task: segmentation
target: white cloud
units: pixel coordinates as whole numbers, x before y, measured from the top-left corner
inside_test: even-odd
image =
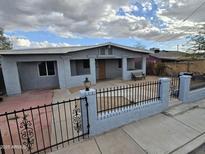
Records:
[[[19,39],[13,40],[12,41],[13,44],[16,48],[16,46],[21,47],[27,48],[31,46],[31,41],[27,40],[29,39],[20,38]]]
[[[131,12],[132,10],[132,8],[128,6],[123,6],[121,7],[124,12]]]
[[[59,47],[70,46],[70,44],[66,43],[53,43],[46,41],[40,41],[42,42],[38,41],[40,42],[36,41],[30,41],[29,39],[25,38],[19,38],[14,36],[10,36],[9,39],[10,39],[12,43],[14,48],[16,49],[31,48],[38,48],[53,47]]]
[[[7,0],[0,0],[0,27],[3,27],[7,31],[21,30],[26,31],[46,30],[60,36],[68,38],[77,38],[86,36],[87,37],[102,37],[106,38],[117,37],[124,37],[128,38],[133,37],[137,37],[145,39],[157,40],[166,41],[174,37],[179,38],[191,33],[195,32],[194,28],[196,24],[201,23],[205,21],[204,12],[205,7],[200,8],[192,17],[185,22],[180,21],[185,18],[204,1],[202,0],[166,0],[168,1],[160,0],[155,1],[159,7],[157,15],[166,25],[166,28],[160,29],[152,24],[149,21],[142,17],[138,17],[130,14],[130,12],[138,10],[138,7],[129,3],[129,0],[52,0],[23,0],[19,1]],[[143,6],[145,12],[152,9],[151,0],[136,0]],[[18,44],[22,43],[22,46],[31,46],[28,41],[21,38],[20,42]],[[123,9],[125,13],[125,16],[118,16],[116,13],[119,8]],[[35,45],[43,46],[41,43]],[[46,44],[49,42],[45,42],[42,44]]]
[[[53,0],[49,0],[40,1],[42,0],[29,1],[25,0],[12,2],[14,1],[11,0],[0,2],[0,13],[4,14],[0,17],[0,21],[3,21],[0,25],[8,31],[12,31],[17,29],[25,31],[46,29],[48,31],[67,38],[72,37],[82,37],[86,36],[91,37],[103,37],[107,38],[112,37],[137,37],[137,35],[143,37],[147,33],[154,30],[155,33],[157,28],[152,25],[142,17],[138,17],[130,15],[129,16],[129,12],[133,10],[138,10],[137,6],[132,5],[126,0],[100,0],[96,1],[92,0],[81,0],[80,2],[75,0],[67,0],[59,1]],[[127,12],[126,16],[120,16],[116,15],[117,11],[120,7],[126,12]],[[149,6],[145,5],[149,8]]]
[[[144,11],[148,11],[152,10],[152,3],[148,1],[145,2],[141,5],[145,8],[143,8]]]

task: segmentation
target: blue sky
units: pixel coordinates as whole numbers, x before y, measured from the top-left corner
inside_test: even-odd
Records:
[[[13,7],[17,8],[21,11],[13,12],[13,15],[3,10],[0,14],[8,14],[7,16],[11,15],[13,19],[6,18],[5,24],[0,25],[5,29],[5,34],[13,41],[15,49],[16,48],[44,47],[43,44],[50,46],[77,45],[88,45],[106,42],[111,42],[131,46],[136,46],[136,44],[141,44],[148,49],[154,47],[167,50],[176,50],[176,46],[178,45],[182,46],[186,42],[185,38],[186,34],[182,30],[180,26],[177,27],[177,24],[187,13],[182,11],[180,15],[181,6],[188,5],[193,5],[191,2],[183,3],[179,1],[174,3],[174,1],[164,4],[164,1],[147,0],[149,1],[141,0],[131,0],[127,2],[123,0],[115,3],[111,1],[108,3],[102,3],[102,8],[96,8],[93,12],[87,11],[87,8],[93,8],[93,1],[87,2],[77,6],[76,10],[85,9],[85,11],[80,14],[79,12],[75,12],[75,8],[74,0],[72,3],[66,4],[65,9],[61,4],[49,4],[52,5],[56,5],[56,10],[44,10],[40,7],[45,4],[39,0],[39,3],[32,4],[25,1],[22,8],[22,4],[15,3]],[[67,11],[66,8],[74,10],[73,14]],[[179,11],[178,16],[175,16],[171,13]],[[175,35],[176,35],[179,37],[172,37],[175,39],[166,39]],[[191,25],[190,23],[184,24],[181,26]],[[5,7],[12,7],[6,4],[4,3]],[[26,13],[22,14],[22,9]],[[33,12],[41,12],[38,14]],[[195,21],[187,21],[193,23]],[[35,4],[41,4],[38,6]]]
[[[154,47],[159,47],[162,49],[168,49],[168,45],[169,46],[173,49],[172,47],[176,44],[179,43],[179,44],[184,42],[186,40],[177,40],[173,41],[163,42],[164,45],[163,46],[161,42],[153,41],[151,41],[138,38],[108,38],[110,39],[102,38],[91,38],[87,37],[77,38],[65,38],[57,35],[50,32],[44,31],[27,32],[19,31],[14,31],[10,32],[6,32],[6,35],[11,36],[16,36],[22,38],[29,38],[30,42],[31,41],[39,42],[46,41],[53,43],[56,43],[63,42],[67,43],[71,45],[90,45],[102,43],[106,42],[110,42],[117,43],[129,46],[136,46],[138,43],[144,46],[148,49]]]

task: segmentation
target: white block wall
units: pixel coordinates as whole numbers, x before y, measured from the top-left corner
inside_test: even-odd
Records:
[[[184,76],[180,76],[180,85],[179,94],[179,98],[183,103],[187,103],[194,102],[204,99],[205,99],[205,88],[202,88],[190,91],[192,90],[190,90],[191,76],[187,75],[182,75]]]
[[[94,135],[102,133],[121,126],[123,125],[131,122],[137,120],[150,116],[163,111],[168,108],[169,98],[169,93],[170,79],[164,78],[159,80],[161,81],[160,88],[160,99],[157,101],[153,102],[151,101],[145,104],[143,102],[139,105],[121,108],[120,110],[110,113],[105,113],[105,114],[101,116],[97,115],[96,98],[96,92],[94,89],[90,89],[90,91],[86,91],[84,90],[80,91],[81,98],[82,97],[87,97],[88,105],[89,121],[90,125],[90,135]],[[86,125],[86,121],[84,121],[84,125]]]

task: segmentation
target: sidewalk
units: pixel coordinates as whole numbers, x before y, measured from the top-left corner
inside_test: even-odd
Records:
[[[52,153],[59,154],[63,153],[76,154],[136,154],[143,154],[147,153],[156,154],[162,154],[166,153],[181,154],[190,152],[200,146],[205,142],[205,100],[190,104],[184,104],[173,107],[163,113],[158,114],[154,116],[126,125],[122,127],[103,134],[95,137],[90,138],[85,141],[71,145],[66,148],[57,151]]]

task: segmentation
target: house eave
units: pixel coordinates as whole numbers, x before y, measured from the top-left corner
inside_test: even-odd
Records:
[[[132,47],[110,43],[106,43],[104,44],[95,45],[89,46],[83,46],[67,47],[63,47],[45,48],[41,48],[29,49],[25,49],[19,50],[21,49],[15,50],[4,50],[0,52],[0,55],[4,56],[13,55],[49,55],[64,54],[76,52],[80,52],[80,51],[93,49],[102,47],[110,45],[111,46],[123,49],[134,52],[136,52],[144,54],[149,54],[153,53],[151,51],[139,49]],[[58,50],[56,51],[51,51],[53,50]]]

